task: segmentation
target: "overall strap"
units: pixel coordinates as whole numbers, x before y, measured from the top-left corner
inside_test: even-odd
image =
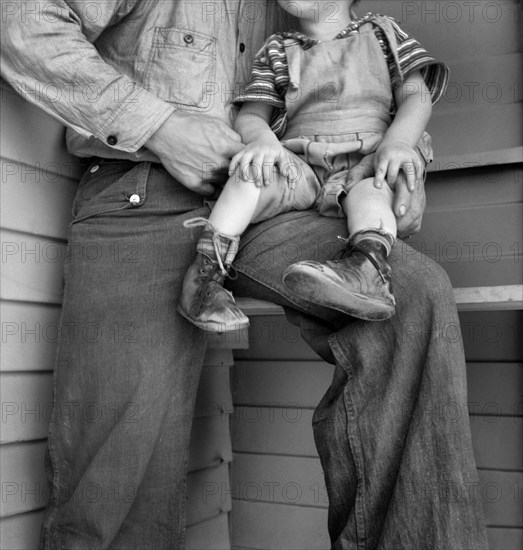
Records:
[[[382,30],[388,43],[389,49],[392,55],[397,73],[400,80],[402,73],[398,53],[398,46],[394,29],[390,18],[386,16],[376,15],[370,22],[371,25],[377,26]]]

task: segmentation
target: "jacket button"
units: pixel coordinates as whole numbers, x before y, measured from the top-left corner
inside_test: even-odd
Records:
[[[109,135],[107,139],[107,143],[112,146],[116,145],[118,142],[118,141],[117,137],[113,135]]]
[[[239,50],[242,54],[245,51],[246,47],[244,43],[242,43],[244,42],[240,43],[239,48]]]
[[[97,164],[93,166],[92,166],[89,171],[92,174],[96,173],[99,169],[101,167]]]
[[[138,194],[134,194],[129,197],[129,202],[132,204],[130,205],[137,206],[140,202],[140,197]]]
[[[184,40],[186,44],[190,44],[194,42],[194,38],[193,35],[189,34],[185,34],[187,35],[184,35]]]

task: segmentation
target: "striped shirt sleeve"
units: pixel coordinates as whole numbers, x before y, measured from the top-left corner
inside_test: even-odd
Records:
[[[271,128],[277,137],[281,138],[285,131],[287,120],[285,105],[285,96],[289,83],[288,65],[284,45],[284,36],[277,34],[269,37],[254,59],[250,80],[239,95],[235,97],[234,102],[239,105],[245,102],[263,102],[273,105],[274,109],[270,123]]]
[[[289,81],[287,61],[282,38],[278,35],[273,35],[268,39],[260,50],[256,55],[254,60],[250,80],[238,96],[235,97],[234,102],[239,104],[248,101],[269,103],[277,107],[281,108],[285,106],[285,94]]]
[[[390,20],[394,30],[397,43],[397,50],[401,74],[398,74],[398,69],[392,58],[390,51],[386,53],[390,71],[392,84],[393,88],[399,86],[408,75],[416,71],[420,71],[425,81],[430,92],[433,104],[440,100],[444,93],[448,83],[449,75],[449,69],[444,63],[440,62],[433,57],[421,46],[419,42],[406,32],[390,17]]]

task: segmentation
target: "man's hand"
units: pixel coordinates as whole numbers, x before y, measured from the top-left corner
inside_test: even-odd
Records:
[[[421,230],[422,220],[426,205],[426,198],[423,178],[417,179],[414,191],[410,192],[407,187],[407,180],[404,173],[400,171],[395,187],[395,195],[393,208],[397,218],[397,229],[399,238],[407,238]]]
[[[394,195],[394,199],[393,210],[397,219],[398,238],[405,238],[418,232],[421,228],[422,219],[426,204],[426,200],[423,177],[417,177],[415,181],[415,186],[413,192],[409,191],[407,184],[407,179],[404,173],[400,172],[396,181],[393,187]],[[366,156],[356,165],[349,170],[347,177],[347,186],[374,175],[374,153]]]
[[[215,185],[225,180],[230,159],[244,147],[238,134],[219,119],[205,115],[176,111],[171,116],[151,137],[144,145],[157,155],[165,168],[171,175],[188,188],[201,195],[212,196],[216,191]]]

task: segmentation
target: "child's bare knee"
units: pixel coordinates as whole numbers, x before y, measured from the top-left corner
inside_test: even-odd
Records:
[[[233,174],[229,176],[229,178],[226,185],[233,188],[237,187],[238,188],[244,189],[247,187],[256,187],[256,176],[251,170],[245,171],[241,167],[237,167]]]
[[[393,192],[386,183],[380,188],[376,188],[374,184],[374,178],[370,177],[362,180],[352,186],[351,187],[348,193],[352,200],[375,200],[386,199],[388,203],[393,196]]]

